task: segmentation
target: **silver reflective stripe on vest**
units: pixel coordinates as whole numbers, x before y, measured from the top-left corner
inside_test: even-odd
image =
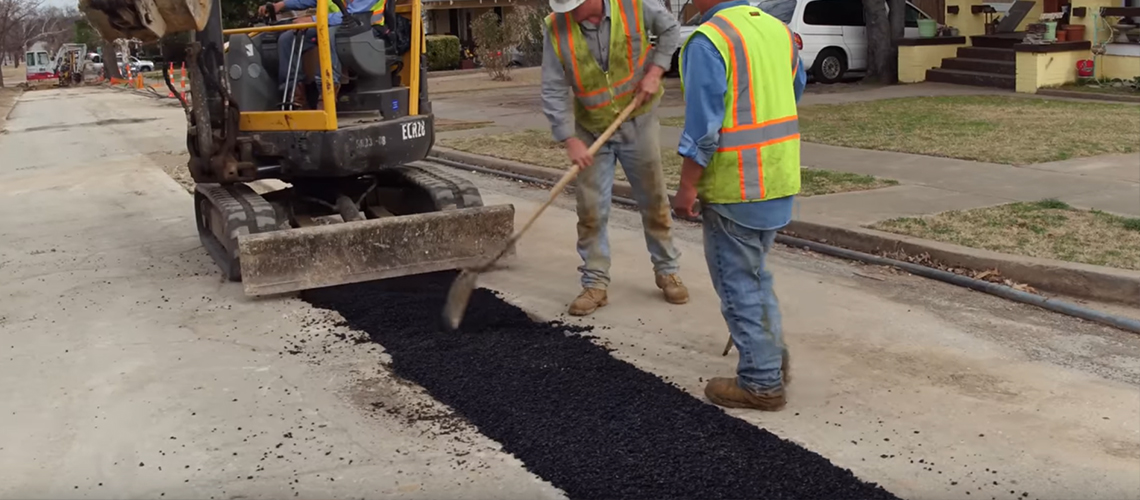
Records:
[[[760,175],[760,150],[757,148],[741,149],[738,154],[741,156],[741,172],[744,181],[745,199],[759,199],[763,197]]]
[[[374,12],[371,17],[371,23],[374,25],[382,23],[384,20],[384,11]]]
[[[636,76],[640,68],[640,57],[642,45],[642,40],[641,13],[637,11],[634,0],[621,0],[620,4],[624,15],[624,20],[619,13],[619,21],[625,21],[624,27],[628,27],[630,36],[629,45],[632,50],[632,56],[629,62],[632,74]],[[617,95],[621,92],[615,92]]]
[[[727,39],[728,44],[732,46],[732,52],[734,59],[734,66],[736,73],[736,112],[737,126],[750,125],[754,123],[753,118],[751,80],[751,66],[748,61],[747,48],[734,26],[726,20],[718,16],[714,16],[709,22],[718,29]],[[741,75],[740,68],[745,69]]]
[[[722,131],[719,143],[720,148],[729,149],[761,144],[790,136],[798,133],[798,118],[782,122],[742,130]]]

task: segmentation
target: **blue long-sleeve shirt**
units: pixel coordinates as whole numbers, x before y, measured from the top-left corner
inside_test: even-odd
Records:
[[[727,90],[726,64],[715,45],[703,33],[695,32],[684,49],[681,69],[684,79],[685,121],[678,149],[679,154],[705,167],[717,149],[725,113],[725,94]],[[788,224],[792,215],[794,196],[749,203],[709,205],[711,209],[739,224],[758,230],[778,229]],[[702,22],[706,22],[723,9],[749,5],[748,0],[736,0],[718,4],[702,16]],[[806,73],[801,62],[797,67],[793,81],[796,101],[798,102],[806,85]]]

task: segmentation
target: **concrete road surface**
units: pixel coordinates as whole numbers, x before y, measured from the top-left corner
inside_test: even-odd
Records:
[[[0,471],[0,498],[313,498],[556,498],[562,494],[472,429],[445,435],[437,421],[448,410],[385,370],[382,347],[338,339],[358,335],[335,325],[337,319],[294,298],[247,300],[238,285],[223,282],[197,240],[189,195],[159,168],[181,159],[185,122],[181,110],[144,97],[107,89],[31,91],[23,96],[0,139]],[[787,410],[772,414],[733,412],[908,498],[1140,498],[1140,338],[931,281],[781,248],[773,259],[796,376]],[[615,277],[610,305],[586,322],[612,327],[594,332],[616,348],[615,355],[673,381],[698,397],[707,377],[731,374],[736,359],[719,355],[727,334],[702,260],[698,228],[680,224],[677,233],[693,301],[683,306],[668,306],[658,298],[636,216],[618,210],[611,230]],[[488,275],[484,282],[540,317],[557,317],[577,292],[574,216],[563,199],[522,243],[514,267]],[[543,192],[496,179],[475,177],[488,203],[515,203],[520,219],[530,214]]]

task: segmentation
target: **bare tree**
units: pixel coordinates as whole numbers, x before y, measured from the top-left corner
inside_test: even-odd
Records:
[[[904,37],[906,4],[904,0],[863,0],[864,13],[867,41],[867,68],[866,81],[888,84],[897,82],[898,77],[897,54],[898,41]]]
[[[20,28],[40,7],[40,0],[0,0],[0,53],[15,54],[13,59],[18,69],[20,58],[23,53],[23,41],[18,39],[17,32]],[[0,89],[4,86],[2,72],[0,72]]]

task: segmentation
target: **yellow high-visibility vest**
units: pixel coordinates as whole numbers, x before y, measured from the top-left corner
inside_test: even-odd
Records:
[[[378,0],[371,8],[372,13],[371,18],[371,24],[375,26],[383,26],[385,22],[384,16],[386,5],[386,0]]]
[[[727,88],[725,95],[725,115],[720,132],[718,148],[708,163],[697,186],[700,201],[710,204],[726,204],[782,198],[800,193],[800,138],[794,86],[794,76],[799,62],[798,51],[787,26],[777,19],[752,6],[738,6],[721,10],[695,31],[708,37],[717,48],[726,64]]]
[[[575,120],[578,125],[590,132],[601,133],[611,124],[636,95],[636,87],[644,73],[650,46],[644,22],[644,13],[641,0],[608,0],[610,4],[611,28],[608,71],[603,70],[591,53],[579,26],[568,13],[551,15],[546,18],[546,24],[553,38],[553,46],[567,74],[572,75],[571,84],[575,100]],[[631,119],[648,111],[659,101],[664,89],[660,88],[654,97],[633,112]]]

